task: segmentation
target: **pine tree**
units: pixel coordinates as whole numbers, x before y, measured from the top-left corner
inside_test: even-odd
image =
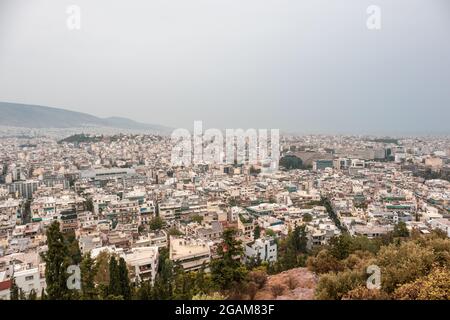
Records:
[[[158,266],[158,272],[156,276],[154,287],[154,296],[162,300],[172,299],[173,295],[173,289],[174,275],[173,271],[174,267],[172,262],[169,257],[169,252],[167,248],[162,248],[160,251]]]
[[[260,238],[260,236],[261,230],[259,225],[256,225],[254,229],[254,238],[255,240]]]
[[[17,285],[14,276],[11,281],[12,281],[10,291],[10,300],[19,300],[19,289]]]
[[[46,292],[47,290],[48,299],[53,300],[64,300],[70,298],[70,291],[67,286],[67,281],[68,277],[67,270],[70,260],[67,247],[65,243],[63,235],[60,231],[60,226],[59,222],[55,221],[49,227],[46,233],[47,239],[48,251],[41,255],[46,264],[45,275],[47,287]]]
[[[289,246],[293,249],[296,254],[301,253],[306,253],[307,247],[307,242],[306,229],[305,225],[301,225],[303,226],[295,226],[294,230],[288,239],[288,246]]]
[[[98,266],[88,253],[84,255],[80,265],[81,273],[81,281],[82,297],[84,300],[88,300],[97,299],[98,295],[94,279],[96,275]]]
[[[71,264],[75,265],[79,265],[81,263],[82,257],[81,251],[79,247],[79,243],[73,231],[71,231],[64,234],[64,237],[65,241],[68,251],[68,253],[71,259]]]
[[[109,281],[108,292],[108,296],[117,296],[121,295],[121,286],[119,272],[119,268],[115,256],[111,256],[109,264]]]
[[[118,269],[118,275],[120,283],[120,295],[122,295],[125,300],[130,300],[132,296],[132,293],[128,270],[125,260],[121,257],[119,260]]]
[[[217,253],[219,257],[216,259],[212,260],[210,265],[211,269],[212,280],[222,289],[227,290],[237,285],[244,280],[247,273],[246,267],[242,265],[239,260],[243,252],[241,242],[235,239],[236,231],[233,229],[226,229],[223,233],[223,242],[218,247]]]
[[[47,296],[44,288],[42,288],[41,293],[40,299],[43,300],[47,300]]]
[[[136,294],[136,298],[139,300],[152,300],[153,298],[153,288],[151,282],[151,280],[141,281],[140,285],[137,290]]]
[[[409,235],[409,230],[408,230],[405,222],[401,221],[400,221],[394,226],[394,230],[393,233],[394,237],[408,237]]]
[[[28,300],[37,300],[37,295],[35,290],[33,289],[32,289],[29,294],[28,296]]]
[[[26,296],[22,289],[20,287],[19,292],[19,300],[27,300],[26,297]]]

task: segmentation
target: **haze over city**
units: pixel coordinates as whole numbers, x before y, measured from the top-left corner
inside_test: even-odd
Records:
[[[194,120],[202,120],[206,127],[229,128],[278,128],[287,132],[314,133],[430,134],[449,133],[450,103],[450,45],[448,39],[450,4],[447,0],[381,0],[317,1],[269,0],[230,1],[216,0],[183,1],[51,0],[0,0],[0,101],[59,107],[103,117],[120,116],[143,122],[191,129]],[[366,25],[367,7],[373,3],[381,8],[381,30],[369,30]],[[66,23],[68,16],[66,10],[69,5],[78,5],[81,10],[81,30],[68,30]]]

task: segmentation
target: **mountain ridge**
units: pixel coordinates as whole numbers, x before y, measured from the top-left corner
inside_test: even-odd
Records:
[[[123,117],[110,117],[102,118],[86,113],[68,110],[59,108],[44,106],[5,102],[0,102],[0,125],[3,126],[29,128],[64,128],[87,127],[104,127],[120,129],[161,132],[168,132],[170,128],[161,125],[142,123]]]

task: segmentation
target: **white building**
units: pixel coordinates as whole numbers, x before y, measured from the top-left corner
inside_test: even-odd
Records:
[[[170,259],[176,263],[179,263],[185,271],[199,270],[203,265],[208,265],[211,259],[211,253],[209,244],[206,241],[198,239],[180,238],[170,236],[170,251],[169,255]]]
[[[263,239],[257,239],[250,243],[246,244],[245,249],[245,260],[247,261],[252,258],[258,259],[258,258],[262,261],[273,262],[277,262],[277,245],[274,239],[270,238]]]
[[[450,220],[443,218],[441,219],[434,219],[429,221],[430,226],[434,229],[439,229],[446,233],[449,238],[450,236]]]
[[[140,247],[138,248],[132,248],[131,251],[124,254],[124,258],[128,266],[131,270],[130,278],[133,282],[137,280],[142,281],[149,280],[153,283],[155,279],[157,271],[158,265],[159,253],[157,247]]]

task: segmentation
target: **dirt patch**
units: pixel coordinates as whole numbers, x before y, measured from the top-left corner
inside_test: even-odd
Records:
[[[258,291],[255,297],[255,300],[314,300],[314,292],[317,282],[317,276],[306,268],[296,268],[294,269],[288,270],[276,275],[269,276],[266,283],[262,289]]]

